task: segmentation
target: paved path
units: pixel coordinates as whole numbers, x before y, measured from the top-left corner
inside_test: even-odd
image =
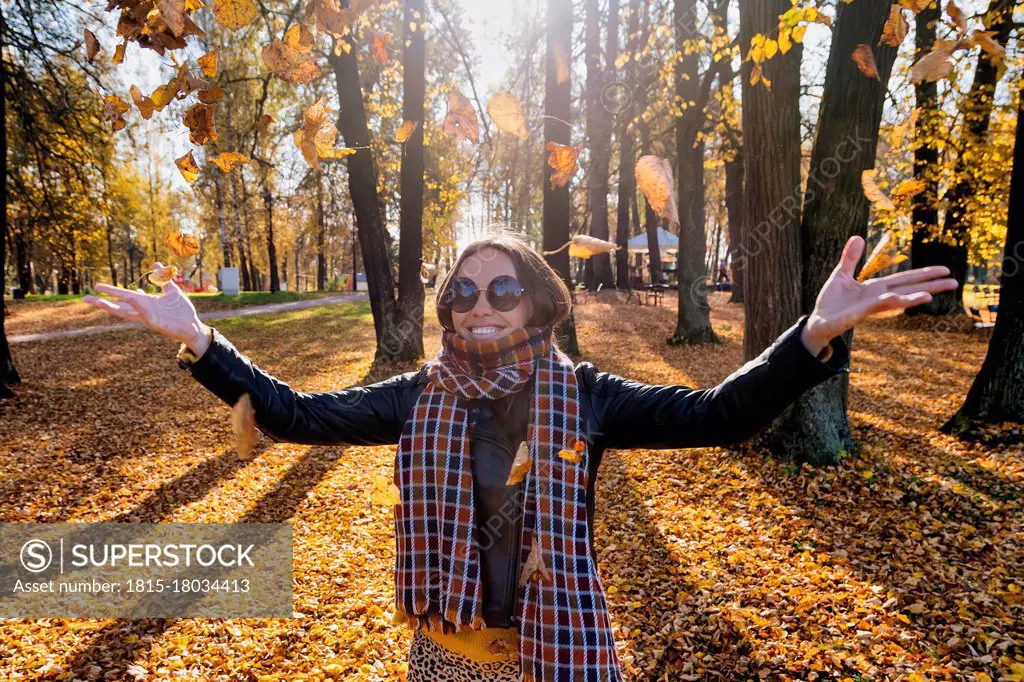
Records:
[[[280,303],[276,303],[226,310],[206,312],[199,315],[202,320],[211,320],[242,316],[280,313],[342,303],[357,300],[367,300],[368,296],[365,292],[345,295],[325,297]],[[125,330],[146,327],[142,323],[126,322],[109,325],[99,325],[70,330],[29,334],[8,337],[8,343],[21,343],[91,335],[105,332]]]

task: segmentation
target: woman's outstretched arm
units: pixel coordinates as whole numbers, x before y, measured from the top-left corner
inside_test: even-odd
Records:
[[[211,328],[210,344],[196,360],[190,360],[186,352],[179,353],[179,365],[202,385],[229,405],[234,405],[244,392],[250,395],[258,428],[274,441],[318,445],[374,445],[397,444],[407,417],[422,386],[421,372],[408,372],[371,385],[330,392],[307,393],[298,391],[264,371],[243,354],[215,328]]]
[[[140,323],[183,344],[178,363],[201,384],[229,405],[234,405],[245,392],[250,395],[258,428],[275,441],[319,445],[377,445],[398,443],[404,423],[421,389],[419,372],[409,372],[372,385],[325,393],[307,393],[295,391],[254,364],[217,330],[206,325],[200,320],[193,304],[174,282],[170,281],[159,296],[98,283],[97,290],[112,296],[114,301],[86,295],[85,301],[119,318]]]
[[[621,376],[596,370],[590,363],[581,363],[581,377],[587,382],[596,421],[594,438],[609,448],[675,448],[721,446],[739,443],[751,437],[767,426],[804,392],[845,369],[849,360],[849,350],[841,336],[831,340],[831,355],[823,361],[813,354],[800,338],[809,316],[804,315],[759,356],[751,360],[713,388],[697,389],[685,386],[644,384]]]

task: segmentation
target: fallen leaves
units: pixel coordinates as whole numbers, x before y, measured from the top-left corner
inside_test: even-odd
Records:
[[[187,110],[183,120],[184,124],[190,131],[189,139],[193,144],[201,146],[209,142],[217,140],[217,134],[214,125],[214,110],[211,106],[201,103],[196,103]]]
[[[862,188],[865,195],[877,209],[882,209],[894,212],[896,208],[892,201],[879,187],[875,179],[876,173],[875,169],[862,170],[861,180]]]
[[[410,120],[405,120],[401,125],[396,132],[396,140],[400,143],[404,143],[409,140],[418,127],[418,121]]]
[[[83,32],[84,36],[84,41],[86,49],[86,60],[91,63],[100,50],[100,45],[94,33],[90,30],[86,28]]]
[[[243,154],[232,152],[222,152],[217,156],[212,158],[211,162],[218,166],[224,173],[228,173],[245,164],[250,162],[249,157]]]
[[[558,249],[543,251],[543,255],[550,255],[561,251],[568,247],[570,256],[587,259],[595,255],[612,252],[620,248],[618,244],[584,234],[577,234]]]
[[[520,445],[514,457],[510,472],[506,482],[507,486],[516,485],[524,480],[530,469],[532,461],[529,450],[529,444],[524,440]]]

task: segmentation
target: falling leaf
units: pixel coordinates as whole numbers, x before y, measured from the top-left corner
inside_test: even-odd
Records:
[[[390,477],[383,475],[376,475],[373,479],[373,486],[370,493],[370,500],[372,504],[391,506],[401,504],[401,491]]]
[[[377,0],[350,0],[348,8],[341,10],[337,0],[310,0],[306,9],[306,19],[314,17],[318,30],[327,32],[337,37],[344,37],[349,31],[351,26],[366,9],[376,4]]]
[[[86,60],[91,63],[100,50],[100,45],[94,33],[88,29],[84,29],[84,38],[86,49]]]
[[[156,4],[160,14],[172,32],[177,37],[181,37],[185,27],[185,0],[156,0]]]
[[[321,73],[319,67],[312,57],[306,55],[290,46],[284,41],[275,39],[264,47],[262,51],[263,62],[271,72],[285,80],[296,83],[307,83],[318,77]]]
[[[859,44],[854,51],[851,56],[861,73],[870,78],[880,80],[880,76],[878,72],[873,52],[870,46],[865,44]]]
[[[1006,53],[1004,46],[999,43],[994,37],[996,31],[987,31],[975,30],[972,34],[970,40],[972,44],[980,45],[992,60],[1001,61],[1005,59]]]
[[[250,159],[246,155],[233,152],[223,152],[210,160],[220,168],[224,173],[228,173],[245,164],[249,163]]]
[[[209,78],[215,78],[217,74],[217,51],[215,50],[197,59],[197,63],[200,67],[203,73]]]
[[[213,107],[200,103],[196,103],[187,110],[184,119],[184,125],[189,128],[190,132],[189,138],[192,143],[201,146],[208,142],[218,140],[213,118],[214,112]]]
[[[220,101],[225,96],[225,91],[219,85],[215,85],[207,89],[201,90],[198,94],[198,99],[205,104],[214,104]]]
[[[487,110],[489,115],[499,129],[504,132],[515,135],[521,139],[527,139],[529,135],[527,124],[522,105],[519,99],[510,94],[502,92],[491,97],[487,104]]]
[[[412,135],[418,127],[418,121],[406,120],[402,124],[398,129],[396,133],[396,140],[400,143],[405,143]]]
[[[123,115],[130,110],[129,105],[122,100],[119,96],[113,95],[109,95],[104,98],[104,119],[112,121],[113,128],[114,132],[123,129],[127,123]]]
[[[150,96],[151,100],[159,111],[161,110],[174,100],[178,93],[177,79],[169,83],[157,87]]]
[[[966,17],[961,9],[956,4],[954,0],[950,0],[947,5],[946,9],[946,13],[957,27],[958,32],[962,35],[966,34],[968,29]]]
[[[172,265],[158,267],[154,265],[153,269],[149,272],[147,276],[150,282],[161,287],[168,285],[175,276],[176,268]]]
[[[236,452],[239,459],[246,460],[251,458],[252,449],[258,438],[255,415],[249,393],[244,393],[235,404],[232,409],[232,429],[236,439]]]
[[[580,453],[572,449],[561,449],[558,454],[560,458],[571,463],[578,464],[582,461],[582,457]]]
[[[123,61],[125,55],[125,51],[127,43],[127,38],[121,43],[120,43],[115,47],[115,51],[112,59],[112,63],[117,64],[121,64]]]
[[[315,169],[320,169],[320,160],[325,159],[337,158],[356,153],[354,149],[343,148],[335,149],[334,146],[337,135],[337,129],[328,117],[329,110],[325,106],[324,98],[322,97],[313,104],[308,106],[303,112],[303,127],[293,133],[294,143],[298,146],[309,166]]]
[[[257,123],[256,128],[258,134],[263,135],[268,134],[270,125],[274,122],[273,117],[268,114],[263,114]]]
[[[428,263],[422,263],[420,271],[420,280],[423,284],[427,284],[436,273],[436,265]]]
[[[190,150],[187,154],[175,160],[175,163],[186,182],[191,183],[199,176],[199,169]]]
[[[394,36],[390,33],[373,29],[368,29],[367,34],[369,38],[370,49],[370,53],[378,63],[383,63],[389,60],[388,47]]]
[[[310,52],[314,46],[315,42],[313,34],[305,24],[295,24],[285,32],[284,42],[290,47],[296,51],[304,54]]]
[[[644,195],[648,202],[658,215],[673,222],[678,222],[678,212],[674,190],[674,183],[671,165],[669,161],[654,155],[641,156],[635,166],[635,174],[638,188]]]
[[[134,103],[139,110],[143,118],[149,120],[156,107],[152,99],[143,95],[137,86],[133,84],[130,88],[130,95]]]
[[[909,25],[903,13],[903,9],[899,5],[895,4],[890,7],[890,15],[884,28],[880,43],[898,48],[903,42],[909,32]]]
[[[479,143],[479,122],[475,111],[469,100],[458,90],[452,90],[448,96],[448,110],[443,123],[443,131],[452,135],[457,139],[467,139],[475,143]]]
[[[907,257],[897,252],[895,245],[891,243],[891,234],[886,231],[866,261],[861,271],[857,276],[857,280],[863,282],[879,271],[906,261]]]
[[[509,486],[515,485],[523,481],[530,469],[532,460],[530,455],[528,442],[523,441],[520,445],[514,457],[509,475],[505,484]]]
[[[889,198],[878,186],[875,180],[876,171],[872,169],[862,171],[861,182],[864,194],[874,205],[876,209],[895,210],[895,206]]]
[[[560,252],[568,247],[570,256],[588,259],[594,255],[611,252],[621,248],[617,244],[584,234],[579,234],[574,236],[562,246],[555,250],[543,251],[543,255],[551,255]]]
[[[187,258],[196,254],[200,251],[200,244],[197,238],[190,234],[180,231],[175,231],[170,234],[165,242],[172,250],[177,255],[182,258]]]
[[[236,31],[251,22],[258,15],[258,8],[253,0],[214,0],[214,19],[222,26],[232,31]]]
[[[548,152],[547,164],[554,172],[551,176],[550,183],[552,188],[565,187],[571,178],[575,175],[579,168],[578,163],[578,158],[583,148],[582,144],[576,147],[568,146],[549,141],[545,147]]]
[[[916,85],[924,81],[937,81],[949,75],[953,66],[950,58],[957,46],[957,41],[939,40],[931,51],[911,67],[911,82]]]
[[[926,189],[926,185],[923,181],[916,179],[909,179],[902,182],[895,187],[892,192],[892,198],[895,203],[901,203],[914,196],[921,193]]]
[[[520,573],[518,584],[522,587],[535,580],[539,582],[543,579],[550,579],[536,535],[534,534],[531,541],[531,548],[526,561],[523,566]]]

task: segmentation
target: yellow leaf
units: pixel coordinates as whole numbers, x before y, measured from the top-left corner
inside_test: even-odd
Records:
[[[530,468],[532,461],[529,452],[529,447],[526,441],[520,444],[513,461],[510,473],[505,485],[515,485],[524,480]]]
[[[200,245],[198,240],[195,236],[179,231],[175,231],[170,234],[165,242],[172,250],[177,255],[182,258],[186,258],[198,253],[200,249]]]
[[[191,183],[198,177],[199,170],[191,151],[174,161],[186,182]]]
[[[258,15],[258,8],[253,0],[214,0],[214,19],[222,26],[232,31],[236,31],[251,22]]]
[[[804,24],[793,28],[792,36],[793,40],[797,43],[802,43],[806,33],[807,28]]]
[[[669,161],[654,155],[645,155],[638,160],[635,166],[635,175],[638,189],[643,193],[648,202],[658,215],[673,222],[678,222],[678,211],[674,192],[675,188],[671,165]]]
[[[516,136],[524,140],[529,137],[526,120],[520,100],[512,95],[502,92],[491,97],[487,104],[487,112],[499,130]]]
[[[551,187],[565,187],[571,178],[575,175],[579,168],[578,163],[578,158],[583,146],[582,144],[576,147],[562,145],[549,141],[545,147],[548,152],[547,162],[549,167],[555,171],[551,176],[550,181]]]
[[[223,152],[210,160],[219,167],[223,173],[228,173],[242,165],[249,163],[250,159],[246,155],[233,152]]]
[[[217,51],[215,50],[197,59],[197,62],[204,74],[209,78],[215,78],[217,74]]]
[[[399,143],[405,143],[412,135],[418,127],[418,121],[409,120],[405,120],[396,132],[396,138]]]
[[[479,143],[479,122],[475,111],[469,100],[458,90],[452,90],[448,96],[448,109],[442,127],[445,132],[454,136],[456,140],[467,139],[475,143]]]

